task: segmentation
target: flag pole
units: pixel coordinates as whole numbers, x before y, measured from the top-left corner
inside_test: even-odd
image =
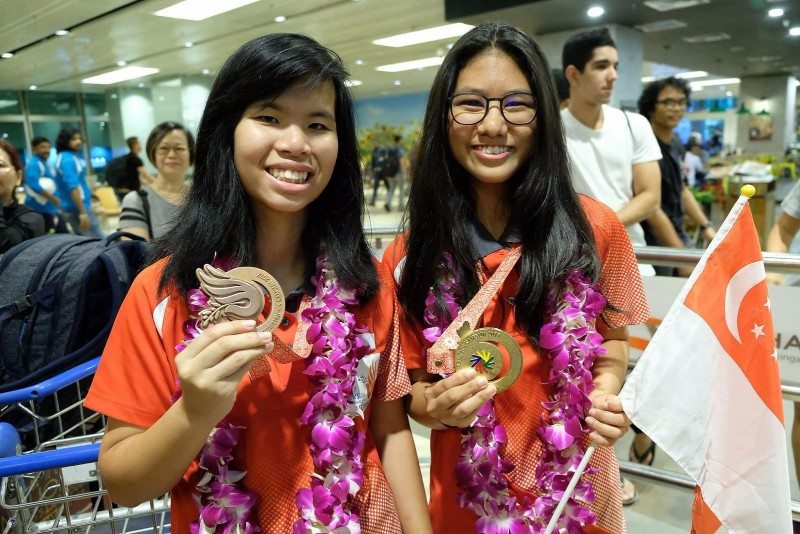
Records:
[[[552,534],[564,509],[574,490],[581,476],[585,470],[595,450],[596,446],[592,444],[587,450],[582,459],[576,471],[572,477],[558,505],[553,514],[544,534]]]

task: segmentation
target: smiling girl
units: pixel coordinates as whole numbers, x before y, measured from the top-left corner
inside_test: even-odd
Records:
[[[277,33],[248,42],[230,57],[215,80],[199,127],[194,180],[175,228],[156,246],[156,261],[135,280],[117,319],[85,405],[110,416],[100,455],[100,470],[113,500],[130,506],[172,490],[172,532],[309,532],[428,532],[430,528],[417,460],[402,401],[410,386],[399,350],[391,278],[372,259],[361,228],[364,208],[351,97],[345,85],[347,75],[338,57],[308,37]],[[286,295],[286,314],[273,334],[254,331],[254,321],[227,321],[200,331],[196,317],[207,301],[196,289],[195,269],[213,261],[223,269],[235,264],[258,267],[273,274]]]
[[[510,26],[494,23],[476,27],[458,40],[444,59],[430,93],[420,144],[420,153],[413,168],[406,233],[387,248],[382,260],[394,273],[407,318],[400,338],[413,382],[410,415],[432,429],[430,506],[434,532],[543,532],[589,442],[600,445],[558,525],[557,532],[586,532],[595,524],[612,533],[624,532],[618,466],[611,446],[630,426],[616,395],[624,379],[628,355],[627,326],[647,319],[648,312],[633,252],[624,228],[610,208],[575,193],[570,182],[568,159],[550,69],[538,45],[529,36]],[[483,372],[510,367],[505,356],[499,362],[478,349],[470,359],[471,367],[455,372],[447,336],[451,324],[461,328],[467,313],[475,313],[471,328],[494,327],[507,332],[520,347],[522,357],[520,378],[500,394]]]

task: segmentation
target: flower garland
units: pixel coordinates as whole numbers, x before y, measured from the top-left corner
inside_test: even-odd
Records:
[[[582,424],[591,405],[589,395],[594,386],[590,369],[596,357],[605,353],[601,337],[594,328],[594,321],[604,309],[606,303],[597,286],[589,281],[577,270],[564,277],[559,300],[555,291],[548,296],[549,321],[540,330],[540,344],[551,360],[551,370],[546,384],[555,390],[552,400],[541,403],[548,413],[541,416],[541,425],[538,432],[545,445],[543,457],[535,472],[536,484],[539,495],[534,502],[519,502],[511,494],[506,476],[515,466],[501,455],[508,438],[504,426],[497,421],[493,398],[481,407],[471,428],[462,431],[461,450],[455,473],[459,490],[458,499],[460,506],[472,510],[478,517],[475,531],[488,534],[505,532],[538,534],[544,532],[571,478],[585,453],[582,439],[590,431]],[[443,264],[438,267],[436,286],[431,288],[427,297],[424,319],[429,326],[422,333],[428,341],[435,342],[459,313],[460,288],[451,256],[445,253]],[[558,522],[558,528],[571,533],[583,533],[583,526],[594,523],[597,519],[585,504],[590,504],[595,498],[590,482],[581,479]],[[442,302],[437,304],[437,294]],[[596,472],[591,468],[585,472]]]
[[[356,419],[361,416],[351,401],[358,362],[371,349],[358,334],[362,332],[356,325],[354,316],[347,307],[359,305],[355,292],[340,287],[325,258],[317,259],[315,276],[311,279],[317,290],[310,307],[303,311],[302,319],[311,322],[306,337],[312,348],[305,370],[316,390],[299,421],[311,427],[310,450],[315,469],[311,476],[311,487],[297,490],[296,501],[300,517],[293,524],[293,534],[332,532],[358,534],[360,530],[357,514],[349,510],[350,497],[355,496],[363,485],[363,462],[361,455],[365,440],[365,433],[357,429]],[[199,511],[199,517],[189,525],[192,534],[217,532],[253,534],[261,530],[249,521],[258,494],[238,485],[247,472],[229,469],[234,449],[244,428],[223,419],[211,432],[198,457],[198,462],[202,473],[194,495]],[[198,313],[208,305],[208,297],[198,289],[192,289],[186,294],[191,317],[182,325],[186,339],[175,347],[180,351],[201,334]],[[236,265],[216,257],[212,264],[227,271]],[[173,401],[180,396],[179,390]]]

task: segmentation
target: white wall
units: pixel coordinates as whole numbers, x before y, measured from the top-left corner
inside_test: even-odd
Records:
[[[795,105],[796,91],[795,78],[787,75],[774,75],[770,76],[742,77],[740,88],[740,99],[750,111],[754,114],[766,109],[771,115],[773,122],[772,138],[768,140],[749,141],[749,115],[738,115],[737,133],[740,147],[747,153],[763,153],[782,154],[790,142],[794,140],[793,132],[795,121]]]

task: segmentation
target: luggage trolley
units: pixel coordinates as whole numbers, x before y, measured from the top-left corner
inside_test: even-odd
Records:
[[[112,505],[97,471],[97,459],[105,421],[101,415],[84,408],[82,403],[100,358],[96,358],[33,386],[0,394],[0,509],[0,532],[19,534],[46,532],[75,533],[83,532],[110,533],[170,533],[169,494],[133,508]]]

